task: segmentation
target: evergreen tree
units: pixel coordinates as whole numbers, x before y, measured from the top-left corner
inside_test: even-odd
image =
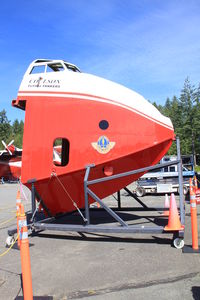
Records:
[[[194,116],[193,120],[194,132],[194,145],[196,157],[200,155],[200,83],[199,85],[195,91],[194,100],[194,105],[193,110]]]
[[[0,112],[0,149],[3,149],[4,147],[1,142],[1,140],[4,140],[7,145],[10,141],[14,139],[14,145],[20,148],[22,147],[23,133],[24,123],[25,122],[21,121],[20,122],[16,119],[11,126],[10,122],[6,116],[6,112],[7,111],[3,110],[1,111]]]
[[[175,95],[172,99],[167,98],[164,106],[158,105],[155,103],[153,103],[155,106],[161,113],[170,118],[173,124],[175,133],[180,138],[181,146],[181,150],[182,154],[194,154],[194,163],[196,160],[196,155],[200,155],[200,85],[196,88],[190,83],[189,78],[186,78],[183,88],[178,99]],[[169,155],[176,154],[176,147],[174,143],[170,149],[168,153]]]
[[[12,128],[13,134],[18,134],[20,131],[20,125],[18,120],[16,119],[13,123]]]
[[[164,107],[164,114],[169,117],[170,117],[171,113],[171,100],[168,98],[167,97]]]
[[[23,133],[24,124],[22,120],[20,123],[17,119],[13,122],[12,129],[12,139],[14,139],[14,142],[15,146],[19,147],[20,148],[22,147]]]
[[[5,110],[1,110],[3,111],[0,111],[0,149],[3,149],[3,146],[1,142],[3,139],[7,144],[9,139],[9,138],[12,132],[12,128],[10,124],[10,122],[7,117],[6,115],[6,111]]]
[[[196,92],[195,87],[190,83],[189,78],[186,78],[180,97],[180,101],[182,113],[182,128],[180,132],[181,138],[181,147],[182,151],[186,154],[193,154],[195,161],[196,153],[195,148],[196,130],[195,126],[196,112],[195,104]]]
[[[155,101],[151,103],[153,104],[151,105],[153,105],[163,114],[164,113],[164,109],[162,105],[159,104],[158,106]]]

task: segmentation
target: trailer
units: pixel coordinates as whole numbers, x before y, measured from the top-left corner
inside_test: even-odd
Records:
[[[32,234],[40,234],[40,232],[45,230],[69,232],[74,231],[80,233],[93,233],[132,234],[136,233],[153,234],[173,234],[173,245],[180,250],[184,245],[185,208],[184,205],[181,159],[180,152],[180,142],[177,136],[176,140],[177,148],[177,160],[173,162],[168,161],[164,163],[139,169],[135,169],[130,171],[109,176],[101,177],[93,180],[89,179],[91,170],[96,165],[92,164],[86,166],[84,178],[83,180],[85,205],[83,209],[76,208],[73,213],[63,213],[53,217],[43,201],[42,195],[38,191],[36,186],[37,182],[35,178],[28,180],[32,187],[31,192],[31,199],[32,204],[31,211],[27,213],[27,225]],[[114,181],[132,175],[159,169],[161,167],[171,166],[175,164],[178,166],[178,177],[180,189],[179,205],[180,223],[180,227],[176,228],[167,228],[168,220],[160,213],[165,211],[166,207],[149,207],[126,187],[124,189],[140,206],[121,207],[120,190],[117,194],[118,208],[114,207],[112,208],[106,203],[92,190],[91,186],[103,182]],[[6,245],[10,246],[14,240],[14,234],[18,233],[16,227],[8,230],[8,236],[6,240]],[[101,209],[92,207],[89,198],[91,198],[100,205]],[[106,212],[109,220],[102,217],[102,212]],[[98,223],[96,212],[100,216],[100,220]],[[45,215],[40,209],[40,203],[45,213]],[[143,223],[142,218],[146,218],[147,222]],[[132,222],[135,220],[139,220],[142,222]],[[150,217],[151,210],[154,214]],[[142,215],[138,213],[142,211]],[[64,188],[63,184],[61,187]]]
[[[162,167],[159,169],[148,172],[137,180],[134,192],[139,198],[149,193],[179,193],[178,169],[176,164],[168,166]],[[183,192],[185,196],[189,190],[189,179],[193,177],[195,174],[194,168],[193,159],[192,155],[181,155],[182,163],[183,185]],[[178,156],[165,156],[160,162],[161,167],[163,163],[176,161]]]

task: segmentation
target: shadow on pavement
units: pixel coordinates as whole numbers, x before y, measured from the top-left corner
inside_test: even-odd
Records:
[[[41,232],[36,234],[36,237],[46,238],[50,239],[65,240],[87,241],[94,242],[115,242],[119,243],[120,242],[129,243],[150,244],[166,244],[171,245],[172,239],[172,238],[167,237],[163,237],[151,236],[148,238],[133,238],[119,237],[108,235],[93,233],[87,233],[87,235],[84,233],[80,233],[79,232],[80,236],[70,235],[62,235],[51,233],[52,234],[46,233],[41,233]]]
[[[200,298],[200,286],[193,286],[192,289],[192,293],[194,300],[199,300]]]

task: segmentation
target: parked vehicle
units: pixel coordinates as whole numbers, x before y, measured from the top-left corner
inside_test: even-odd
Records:
[[[148,193],[174,193],[179,192],[178,171],[176,163],[175,165],[172,165],[148,172],[138,179],[136,188],[134,192],[135,192],[137,196],[141,197]],[[194,168],[193,159],[192,155],[182,155],[182,163],[183,185],[183,190],[184,194],[187,194],[189,187],[189,178],[193,177],[195,174]],[[166,156],[161,159],[160,164],[168,162],[172,162],[177,160],[177,156]]]

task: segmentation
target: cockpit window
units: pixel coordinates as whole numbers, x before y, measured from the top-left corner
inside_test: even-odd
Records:
[[[80,72],[80,70],[76,67],[73,65],[67,64],[65,63],[66,68],[70,71],[76,72]]]
[[[55,71],[56,72],[60,71],[64,71],[64,66],[60,63],[54,63],[52,64],[48,64],[47,67],[46,72],[50,72]]]
[[[44,73],[45,71],[45,65],[36,65],[38,66],[34,66],[31,71],[30,74],[35,74]]]
[[[32,70],[31,70],[30,74],[36,74],[43,73],[58,72],[68,70],[66,71],[79,72],[81,71],[75,66],[71,64],[64,62],[63,63],[59,62],[48,62],[48,63],[40,65],[37,65],[33,66]]]

